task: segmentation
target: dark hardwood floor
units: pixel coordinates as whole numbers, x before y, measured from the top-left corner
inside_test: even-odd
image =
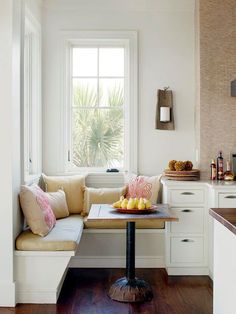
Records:
[[[136,270],[137,277],[144,279],[152,285],[154,296],[152,301],[140,304],[122,303],[111,300],[107,295],[107,290],[111,283],[124,275],[124,269],[69,269],[57,305],[41,305],[19,304],[14,308],[0,308],[0,314],[131,314],[135,313],[150,314],[209,314],[213,313],[212,306],[212,283],[208,276],[167,276],[165,269],[140,269]]]

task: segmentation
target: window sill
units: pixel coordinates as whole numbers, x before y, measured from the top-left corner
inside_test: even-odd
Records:
[[[41,174],[33,174],[31,175],[25,175],[24,178],[24,184],[26,185],[30,185],[34,183],[38,183],[39,177],[40,179]]]

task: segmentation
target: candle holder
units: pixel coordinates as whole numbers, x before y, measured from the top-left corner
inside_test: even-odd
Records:
[[[156,118],[155,125],[156,129],[165,130],[174,130],[174,126],[173,107],[173,100],[172,91],[168,89],[170,87],[166,87],[162,90],[158,89],[157,94],[157,101],[156,114]]]

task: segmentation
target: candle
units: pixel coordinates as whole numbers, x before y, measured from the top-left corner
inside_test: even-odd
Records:
[[[160,121],[163,122],[169,122],[170,120],[170,107],[160,107]]]

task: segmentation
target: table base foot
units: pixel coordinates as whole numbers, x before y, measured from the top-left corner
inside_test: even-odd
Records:
[[[111,299],[122,302],[140,302],[149,301],[152,299],[153,295],[150,285],[143,280],[135,278],[136,279],[129,280],[125,277],[118,279],[110,288],[108,294]]]

